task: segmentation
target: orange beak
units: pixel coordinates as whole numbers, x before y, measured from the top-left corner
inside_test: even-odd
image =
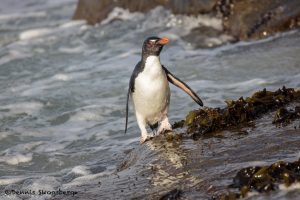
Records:
[[[164,45],[168,43],[169,43],[169,39],[166,37],[161,38],[158,42],[158,44]]]

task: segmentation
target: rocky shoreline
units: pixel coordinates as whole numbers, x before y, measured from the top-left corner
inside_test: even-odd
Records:
[[[205,14],[220,19],[223,25],[223,30],[215,30],[210,27],[202,26],[196,27],[187,35],[182,37],[190,43],[194,43],[196,47],[203,47],[202,43],[203,38],[201,36],[202,34],[213,37],[219,36],[226,34],[232,37],[231,42],[243,40],[255,40],[271,36],[277,33],[300,28],[300,1],[296,0],[291,0],[287,1],[283,0],[267,0],[263,1],[257,0],[215,0],[209,1],[205,0],[195,1],[173,0],[167,1],[160,0],[138,1],[118,0],[114,1],[106,0],[79,0],[73,18],[74,20],[82,19],[86,20],[89,24],[94,24],[99,23],[105,19],[114,8],[119,7],[127,9],[131,12],[139,12],[146,13],[158,6],[161,6],[175,14],[196,16],[198,15]]]
[[[256,191],[254,199],[267,193],[269,198],[278,195],[279,184],[290,186],[299,181],[299,164],[300,128],[299,120],[300,114],[298,109],[300,105],[300,90],[284,87],[273,92],[265,90],[259,91],[248,98],[241,98],[235,101],[227,101],[226,108],[204,108],[190,113],[180,126],[176,125],[174,132],[160,135],[145,143],[127,152],[127,155],[114,173],[110,175],[104,175],[89,181],[79,186],[72,186],[63,189],[82,190],[86,192],[78,194],[77,198],[94,199],[223,199],[236,199],[247,196],[248,191]],[[293,113],[294,118],[290,118],[290,115],[281,115],[277,112],[281,109],[285,109]],[[292,194],[287,191],[286,195],[300,195],[300,189],[291,190]],[[228,121],[222,121],[224,116],[230,116],[231,124],[223,125]],[[274,124],[274,120],[279,116],[283,119],[287,119]],[[207,129],[209,123],[211,128]]]
[[[236,188],[240,191],[236,192],[228,192],[227,194],[223,194],[217,197],[213,197],[213,199],[217,199],[224,200],[228,199],[233,200],[243,198],[248,196],[249,192],[268,193],[272,191],[280,190],[280,187],[284,188],[288,188],[293,184],[300,183],[300,160],[292,162],[287,162],[279,161],[272,164],[268,166],[252,166],[244,168],[237,172],[236,176],[233,179],[233,183],[228,188]]]

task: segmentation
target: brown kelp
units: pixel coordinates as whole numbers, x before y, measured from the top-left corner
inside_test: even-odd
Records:
[[[233,179],[233,183],[228,187],[233,188],[238,188],[239,192],[229,192],[225,194],[222,194],[216,197],[213,197],[213,199],[227,200],[228,199],[234,200],[247,196],[248,191],[253,191],[263,193],[273,191],[278,189],[281,183],[287,187],[296,182],[300,182],[300,160],[293,162],[289,162],[279,161],[272,164],[268,166],[253,166],[241,169],[237,173]]]
[[[263,114],[276,109],[280,110],[274,120],[274,123],[285,122],[299,117],[299,107],[295,107],[295,111],[291,112],[287,111],[282,111],[285,109],[284,106],[293,101],[294,102],[300,101],[300,91],[292,88],[283,87],[274,92],[264,89],[255,93],[250,97],[245,98],[241,97],[237,101],[231,100],[225,101],[227,105],[225,108],[212,108],[204,107],[206,108],[191,111],[186,117],[186,119],[179,122],[176,122],[173,126],[173,128],[186,128],[186,133],[196,139],[200,136],[204,134],[223,130],[231,127],[250,122],[255,119],[259,117]]]
[[[293,109],[295,110],[284,108],[283,107],[278,109],[275,114],[274,119],[272,123],[278,125],[286,125],[290,123],[292,121],[296,119],[300,118],[300,107],[298,106],[297,106]]]

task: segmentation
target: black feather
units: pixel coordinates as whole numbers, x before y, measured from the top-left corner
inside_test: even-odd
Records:
[[[203,103],[199,96],[185,83],[175,76],[170,72],[163,66],[162,67],[164,70],[166,74],[168,81],[174,85],[182,89],[182,88],[173,81],[174,78],[176,80],[185,86],[192,94],[192,95],[189,94],[191,97],[198,105],[203,106]]]
[[[125,129],[125,133],[127,132],[128,118],[129,102],[129,98],[134,91],[135,89],[135,80],[136,78],[139,74],[140,73],[144,70],[144,65],[145,67],[144,63],[146,62],[141,61],[139,62],[138,62],[134,69],[129,82],[129,86],[127,94],[126,111],[126,116]]]

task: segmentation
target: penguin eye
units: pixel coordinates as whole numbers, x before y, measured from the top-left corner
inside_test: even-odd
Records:
[[[149,40],[149,42],[148,43],[153,45],[154,43],[155,45],[156,40]]]
[[[149,47],[153,47],[155,43],[155,41],[153,40],[149,40],[147,43],[148,48]]]

